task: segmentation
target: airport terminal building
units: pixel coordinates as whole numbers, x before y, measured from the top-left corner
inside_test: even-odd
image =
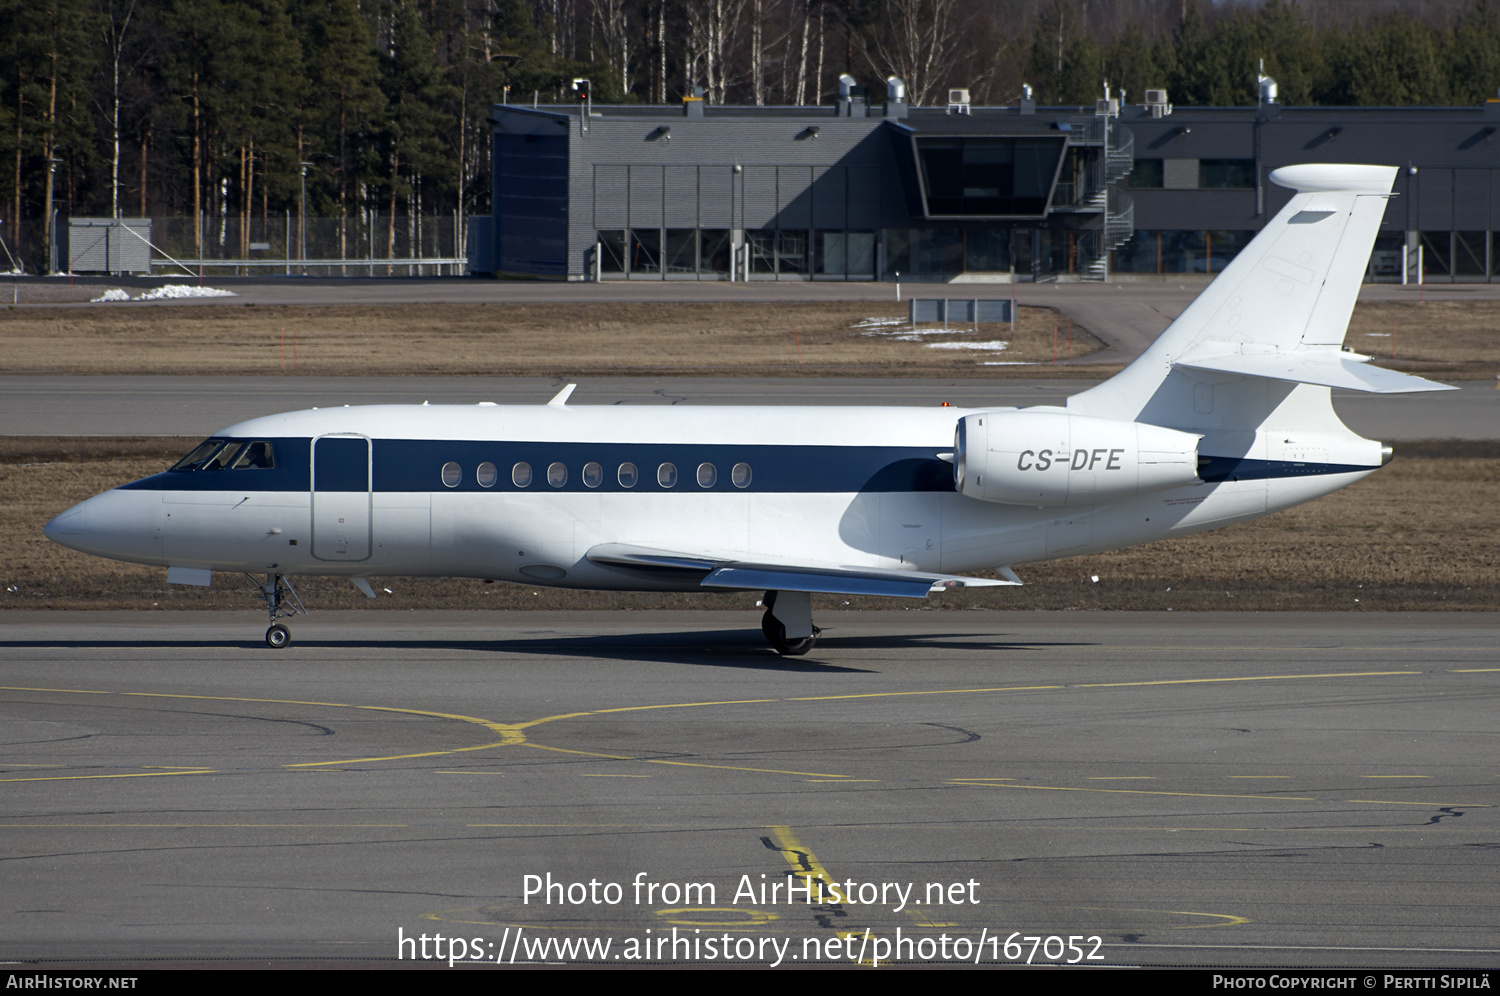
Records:
[[[1401,167],[1366,278],[1379,281],[1500,282],[1500,100],[1478,108],[1289,108],[1270,102],[1243,108],[1173,108],[1162,91],[1148,91],[1146,105],[1101,101],[1098,107],[970,106],[965,91],[951,91],[948,106],[909,107],[893,82],[883,104],[871,103],[858,86],[846,85],[834,107],[708,106],[694,98],[679,106],[493,105],[493,215],[471,220],[469,258],[472,272],[578,280],[894,280],[965,282],[1176,279],[1219,272],[1291,195],[1266,179],[1276,167],[1303,162],[1375,163]]]

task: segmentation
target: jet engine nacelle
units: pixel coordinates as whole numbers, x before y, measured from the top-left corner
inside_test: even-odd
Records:
[[[1087,504],[1199,483],[1197,446],[1201,436],[1157,426],[1056,412],[1023,411],[974,414],[960,420],[956,429],[954,464],[956,489],[966,496],[989,502],[1038,506],[1065,506]]]

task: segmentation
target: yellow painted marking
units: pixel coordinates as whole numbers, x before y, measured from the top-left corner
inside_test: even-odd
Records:
[[[1449,669],[1449,673],[1487,673],[1500,672],[1500,668],[1478,668],[1474,669]]]
[[[36,776],[0,779],[0,782],[21,782],[100,779],[116,778],[159,777],[182,775],[216,773],[214,769],[205,768],[199,769],[112,774],[86,775],[60,775]]]
[[[1186,792],[1155,790],[1139,790],[1054,786],[1014,784],[993,784],[985,787],[1023,789],[1121,794],[1139,794],[1159,796],[1178,796],[1216,798],[1259,799],[1285,801],[1317,801],[1312,797],[1274,796]]]
[[[822,864],[814,853],[804,845],[789,826],[772,826],[767,828],[771,831],[771,836],[795,874],[799,876],[809,876],[823,883],[825,895],[830,887],[836,887],[836,881]]]
[[[1095,908],[1085,907],[1080,909],[1092,912],[1122,912],[1163,914],[1167,915],[1212,918],[1224,921],[1220,923],[1197,924],[1179,927],[1173,927],[1167,929],[1199,929],[1242,925],[1253,922],[1250,918],[1236,915],[1218,914],[1190,911],[1162,910],[1143,908]]]
[[[1422,775],[1414,775],[1392,774],[1390,775],[1364,775],[1360,777],[1371,779],[1400,779],[1429,778],[1432,776]]]
[[[649,778],[654,777],[649,775],[633,774],[612,774],[590,773],[582,773],[581,777],[621,778]]]
[[[997,777],[968,777],[946,780],[950,783],[959,784],[965,784],[969,783],[980,784],[991,782],[1004,781],[1015,781],[1015,777]]]
[[[743,908],[734,908],[703,907],[699,908],[680,908],[655,910],[656,915],[675,925],[698,927],[712,926],[746,928],[761,925],[779,919],[778,915],[769,911]],[[737,919],[691,919],[691,914],[730,914]]]
[[[320,762],[301,762],[281,766],[288,769],[301,769],[328,766],[348,765],[448,755],[458,753],[484,750],[515,744],[510,739],[502,741],[467,747],[397,755],[344,759]]]
[[[107,695],[116,693],[105,690],[85,690],[69,689],[39,688],[15,686],[0,686],[0,691],[48,692],[74,694],[98,694]]]
[[[1093,776],[1087,780],[1156,780],[1155,776]]]
[[[835,780],[843,780],[845,776],[837,774],[746,767],[693,762],[687,762],[662,759],[633,757],[626,755],[615,755],[529,743],[525,745],[542,750],[625,761],[634,761],[646,763],[709,768],[825,778]]]
[[[1491,808],[1495,808],[1490,804],[1468,803],[1448,801],[1442,802],[1413,802],[1383,799],[1379,800],[1346,799],[1345,802],[1354,803],[1384,805],[1404,805],[1434,807]]]
[[[829,777],[812,778],[806,779],[810,783],[816,784],[833,783],[841,784],[864,783],[876,783],[881,780],[875,779],[858,779],[839,776],[827,776]]]
[[[278,823],[262,824],[246,823],[107,823],[67,824],[40,823],[0,824],[0,828],[17,828],[116,829],[313,829],[351,829],[384,828],[407,829],[410,825],[405,824],[346,824],[328,823],[306,824]]]
[[[1236,776],[1226,776],[1232,779],[1289,779],[1293,776],[1281,775],[1240,775]]]

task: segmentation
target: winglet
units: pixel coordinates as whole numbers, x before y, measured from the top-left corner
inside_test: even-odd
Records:
[[[553,407],[565,407],[569,398],[578,385],[575,383],[569,383],[550,400],[547,405]]]

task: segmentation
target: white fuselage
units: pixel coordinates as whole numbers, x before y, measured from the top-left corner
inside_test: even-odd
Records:
[[[168,472],[106,493],[65,511],[46,528],[51,539],[105,557],[181,568],[282,574],[459,576],[597,589],[698,589],[696,577],[644,576],[587,557],[603,544],[699,553],[719,560],[800,566],[963,573],[1115,548],[1254,518],[1343,487],[1379,466],[1378,447],[1337,427],[1290,454],[1268,432],[1224,455],[1243,472],[1202,483],[1067,508],[998,504],[954,491],[952,459],[956,423],[975,411],[951,408],[808,408],[425,405],[312,410],[249,420],[217,433],[217,438],[273,443],[275,467]]]

